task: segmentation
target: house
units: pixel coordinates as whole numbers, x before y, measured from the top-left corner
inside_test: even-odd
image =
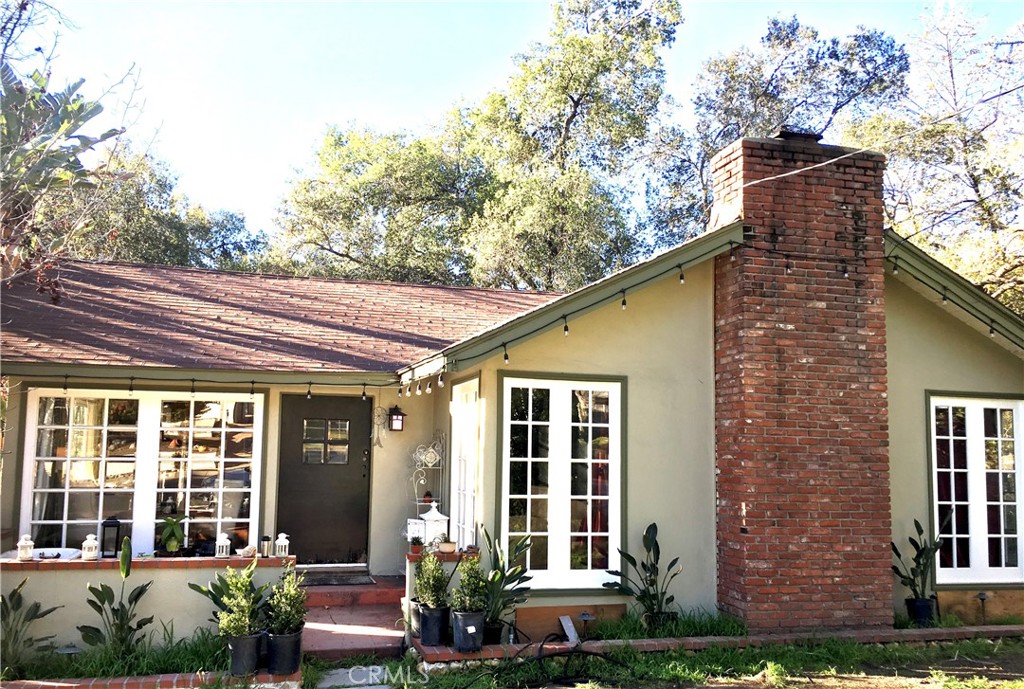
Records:
[[[568,295],[244,275],[147,266],[69,264],[66,300],[54,307],[24,287],[3,294],[3,367],[10,386],[2,493],[3,549],[26,531],[47,545],[73,547],[106,516],[119,515],[138,554],[154,550],[157,520],[166,513],[189,516],[189,541],[200,546],[224,531],[240,546],[285,530],[301,561],[348,563],[381,575],[405,571],[405,521],[436,501],[460,546],[478,543],[482,526],[503,538],[532,534],[529,562],[535,591],[523,615],[538,620],[585,609],[610,610],[627,602],[601,587],[621,548],[636,553],[644,526],[658,522],[663,552],[680,555],[684,570],[673,590],[682,606],[729,611],[758,631],[886,626],[904,595],[893,582],[889,541],[911,535],[913,519],[945,527],[937,578],[945,607],[974,615],[979,590],[1007,610],[1024,609],[1024,398],[1024,321],[897,235],[883,232],[881,155],[818,144],[814,138],[783,131],[776,139],[741,139],[715,157],[715,216],[708,233]],[[404,411],[404,431],[388,430],[388,413]]]

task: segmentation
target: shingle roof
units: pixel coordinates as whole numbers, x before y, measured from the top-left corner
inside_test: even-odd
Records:
[[[4,363],[37,363],[269,371],[356,372],[388,372],[424,358],[493,325],[556,298],[558,294],[455,287],[261,275],[159,266],[115,263],[64,262],[60,275],[67,294],[56,306],[26,283],[3,290],[0,349]]]

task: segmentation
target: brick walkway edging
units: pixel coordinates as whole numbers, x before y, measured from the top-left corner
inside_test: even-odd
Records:
[[[291,675],[273,675],[262,673],[247,677],[233,677],[222,672],[165,674],[133,677],[109,678],[91,678],[40,680],[17,680],[3,683],[4,689],[72,689],[76,688],[91,689],[191,689],[213,685],[222,682],[227,686],[238,685],[260,689],[299,689],[302,679],[301,670]]]
[[[582,643],[583,651],[606,652],[625,646],[630,646],[639,652],[660,652],[680,649],[689,650],[702,650],[711,647],[736,648],[794,644],[823,641],[830,639],[848,640],[860,643],[880,643],[950,641],[977,638],[1024,638],[1024,625],[989,625],[953,628],[907,629],[870,629],[733,636],[690,637],[657,639],[589,641]],[[526,658],[542,649],[540,643],[485,646],[480,652],[460,653],[450,647],[436,646],[423,646],[418,639],[413,639],[413,644],[425,663],[431,664],[478,660],[494,660],[518,656]],[[543,652],[569,651],[573,646],[563,642],[543,644]]]

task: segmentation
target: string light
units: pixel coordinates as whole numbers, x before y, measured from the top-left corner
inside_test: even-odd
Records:
[[[307,387],[306,399],[311,401],[312,397],[311,382],[308,382]]]
[[[63,391],[63,395],[66,396],[68,395],[68,383],[69,375],[65,374],[64,378]]]
[[[426,394],[430,395],[431,393],[432,395],[432,383],[429,379],[427,382],[426,390]]]
[[[944,287],[943,286],[942,299],[942,303],[945,304],[948,302],[948,288]]]
[[[990,324],[989,333],[990,337],[995,337],[996,333],[995,325],[995,321],[991,319]]]
[[[255,389],[255,382],[253,379],[251,382],[249,394],[249,399],[252,400],[254,399]]]
[[[563,316],[564,325],[563,326],[563,335],[568,337],[569,333],[569,328],[566,316]]]
[[[362,402],[367,400],[366,389],[366,384],[364,383],[362,387],[362,393],[361,398]]]
[[[191,381],[190,397],[194,399],[196,392],[195,379],[193,378]]]
[[[417,396],[418,396],[422,395],[422,387],[420,382],[417,382],[417,384],[415,392]]]
[[[791,261],[787,259],[786,267],[785,270],[786,274],[791,274],[793,270],[792,262]]]
[[[899,273],[899,258],[898,256],[893,259],[893,265],[892,274],[894,275],[898,275]]]
[[[843,276],[845,278],[849,278],[849,270],[847,265],[845,261],[844,260],[841,264]]]
[[[411,382],[406,388],[405,396],[407,397],[407,398],[412,396],[412,387]]]
[[[444,381],[443,372],[442,372],[438,374],[438,387],[443,389],[444,385]]]
[[[736,247],[735,245],[731,245],[730,254],[730,261],[734,262],[736,259]]]
[[[507,347],[505,343],[502,343],[503,354],[504,364],[508,365],[510,360],[509,361],[509,356],[507,351]]]
[[[622,310],[626,310],[627,306],[626,293],[625,289],[621,291],[622,296],[621,303],[621,308]]]
[[[134,391],[134,377],[130,377],[128,389],[128,394],[129,398],[133,397]]]
[[[679,271],[679,284],[681,285],[685,284],[685,276],[682,265],[677,266],[677,267]]]

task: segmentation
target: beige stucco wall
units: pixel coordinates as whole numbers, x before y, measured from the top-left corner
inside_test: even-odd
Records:
[[[624,509],[628,527],[624,534],[630,551],[643,553],[640,541],[644,527],[653,520],[659,523],[661,548],[666,560],[679,554],[684,570],[672,589],[682,607],[715,609],[715,508],[714,457],[713,285],[710,262],[687,269],[686,284],[681,286],[674,275],[628,294],[628,308],[623,312],[617,298],[596,311],[569,320],[570,336],[563,336],[561,325],[508,349],[510,363],[506,367],[500,352],[476,365],[450,375],[453,380],[479,374],[484,424],[482,522],[495,533],[495,481],[501,453],[496,444],[500,423],[497,415],[498,371],[511,375],[524,372],[564,375],[625,376],[626,401],[624,470],[627,484]],[[583,604],[596,597],[552,598],[536,595],[527,605],[557,605],[569,600]],[[608,601],[607,595],[598,592],[601,601]]]
[[[898,543],[904,543],[907,536],[913,534],[913,520],[917,517],[924,525],[930,522],[927,409],[926,391],[954,392],[982,396],[989,394],[1024,394],[1024,359],[999,346],[994,340],[968,327],[946,312],[959,307],[930,302],[893,277],[886,276],[886,310],[890,427],[890,453],[893,536]],[[906,593],[897,586],[896,599],[901,602]]]
[[[0,575],[0,590],[6,595],[27,576],[29,580],[22,592],[27,604],[38,600],[44,607],[64,606],[33,624],[30,631],[36,637],[53,634],[56,645],[74,644],[81,648],[86,648],[76,627],[81,624],[102,627],[99,615],[88,606],[88,586],[105,583],[113,589],[116,598],[120,593],[122,580],[117,569],[86,569],[21,572],[8,569]],[[188,588],[189,581],[206,587],[224,568],[224,564],[207,557],[208,568],[170,569],[143,569],[136,566],[126,581],[125,598],[136,587],[150,581],[155,582],[136,607],[140,618],[152,615],[156,618],[144,631],[155,634],[156,641],[161,640],[162,623],[173,627],[174,637],[179,638],[188,636],[198,627],[216,628],[210,620],[215,606],[206,598]],[[276,566],[258,566],[253,580],[258,585],[276,580],[282,570]],[[249,563],[239,558],[233,558],[230,563],[237,569]]]
[[[371,447],[369,567],[374,574],[400,574],[404,572],[404,555],[406,548],[402,535],[413,494],[410,479],[410,456],[417,445],[429,442],[434,431],[435,406],[442,395],[424,395],[398,399],[397,388],[368,387],[367,394],[373,398],[375,406],[391,407],[397,402],[407,414],[406,431],[399,433],[387,433],[381,438],[382,447]],[[0,551],[11,549],[16,540],[20,515],[20,477],[22,470],[25,391],[33,384],[51,388],[55,383],[34,383],[15,378],[11,382],[10,405],[8,411],[8,432],[4,442],[2,475],[0,479],[0,526],[3,535]],[[263,485],[259,534],[276,534],[279,439],[281,403],[283,394],[305,394],[306,384],[265,386],[257,389],[265,395],[265,437],[263,453]],[[323,387],[314,390],[317,395],[361,395],[362,387]],[[115,388],[118,381],[76,381],[75,387]],[[249,386],[220,385],[217,389],[248,392]],[[177,386],[153,384],[152,389],[173,389]],[[140,371],[124,371],[125,381],[129,375],[146,375]],[[326,523],[324,529],[337,527]]]

